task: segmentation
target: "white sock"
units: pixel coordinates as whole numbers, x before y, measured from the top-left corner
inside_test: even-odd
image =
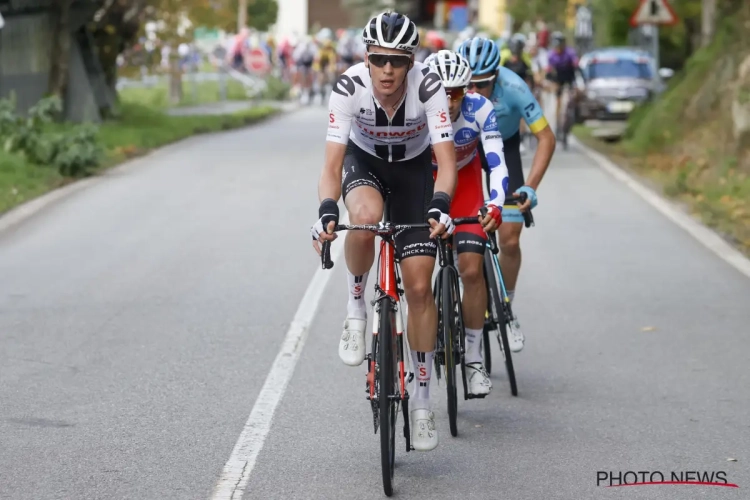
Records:
[[[473,329],[465,328],[466,342],[465,362],[468,364],[478,362],[483,363],[483,358],[480,352],[481,343],[483,338],[483,329]]]
[[[434,351],[428,352],[422,352],[412,351],[412,358],[416,373],[415,391],[411,399],[410,410],[417,409],[429,409],[429,388],[434,357]]]
[[[506,290],[508,298],[512,304],[514,297],[515,291],[513,290]]]
[[[354,276],[347,268],[347,278],[349,294],[348,303],[347,307],[348,311],[347,317],[349,318],[366,319],[367,309],[365,299],[365,289],[369,272],[366,272],[359,276]]]

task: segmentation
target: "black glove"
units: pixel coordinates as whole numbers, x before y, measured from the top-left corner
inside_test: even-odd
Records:
[[[450,196],[446,193],[438,191],[434,193],[433,197],[429,205],[427,215],[427,219],[433,219],[440,224],[445,224],[447,234],[452,234],[455,229],[455,226],[449,214],[450,210]]]
[[[319,208],[319,218],[311,229],[312,238],[315,240],[319,239],[320,234],[327,231],[327,227],[331,221],[332,221],[338,224],[339,216],[339,208],[335,200],[329,198],[322,201]]]

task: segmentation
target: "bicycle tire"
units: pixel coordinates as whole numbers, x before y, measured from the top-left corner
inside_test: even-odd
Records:
[[[492,262],[487,259],[489,252],[489,248],[485,252],[485,256],[483,269],[487,299],[484,326],[483,324],[482,350],[484,366],[488,374],[491,374],[492,370],[492,360],[490,336],[489,334],[492,329],[493,319],[491,313],[491,304],[490,306],[491,294],[489,288],[489,276],[494,276],[494,274],[491,267],[488,267]],[[493,234],[491,237],[495,237]]]
[[[499,330],[498,342],[503,355],[512,395],[517,396],[517,386],[513,362],[508,340],[506,322],[510,320],[507,317],[507,311],[503,304],[503,300],[495,273],[493,257],[490,251],[486,251],[484,256],[485,260],[485,269],[487,270],[488,278],[487,282],[490,295],[488,299],[490,303],[490,313],[493,317],[493,321]]]
[[[452,298],[453,288],[450,273],[449,268],[440,269],[440,291],[439,314],[441,329],[440,333],[443,337],[444,351],[444,370],[446,382],[447,400],[450,432],[453,437],[458,436],[457,423],[457,396],[456,373],[456,359],[454,333],[454,315],[455,309],[451,306],[453,302]]]
[[[380,317],[377,346],[378,374],[378,393],[381,460],[381,466],[384,492],[389,498],[393,493],[393,482],[395,463],[395,442],[397,411],[397,402],[389,397],[398,391],[394,391],[396,378],[395,374],[397,367],[397,350],[394,345],[395,341],[395,335],[394,314],[389,297],[383,297],[380,304]]]
[[[490,331],[490,326],[485,322],[483,329],[482,348],[484,367],[488,374],[491,374],[492,370],[492,365],[491,346],[489,333]]]

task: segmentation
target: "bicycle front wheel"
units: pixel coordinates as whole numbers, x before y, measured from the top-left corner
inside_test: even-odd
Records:
[[[440,280],[439,309],[439,330],[438,334],[442,336],[444,345],[445,371],[449,425],[452,436],[456,437],[458,433],[457,428],[457,409],[456,354],[456,338],[458,334],[456,327],[454,300],[461,300],[457,297],[454,298],[454,284],[451,278],[451,268],[443,268],[440,272]]]
[[[396,386],[398,378],[396,374],[397,366],[397,353],[394,312],[389,297],[383,297],[380,304],[380,319],[379,323],[377,347],[378,373],[379,422],[381,451],[381,464],[384,492],[386,496],[391,496],[393,492],[393,482],[395,462],[395,444],[397,409],[397,399],[391,396],[399,395]]]
[[[488,300],[490,304],[490,315],[492,324],[497,327],[499,331],[498,340],[505,363],[512,395],[517,397],[517,386],[512,357],[509,345],[507,330],[507,323],[510,319],[507,313],[507,308],[503,306],[504,299],[500,291],[500,287],[496,275],[494,257],[489,250],[485,252],[485,268],[487,276],[487,282],[489,294]],[[488,351],[489,346],[485,347]]]

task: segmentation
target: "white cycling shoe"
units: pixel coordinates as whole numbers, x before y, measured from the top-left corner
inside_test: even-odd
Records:
[[[467,382],[469,393],[475,396],[485,396],[489,394],[492,388],[492,384],[488,374],[481,362],[475,362],[466,364]]]
[[[415,409],[410,411],[410,422],[412,438],[411,443],[416,451],[430,451],[435,449],[438,445],[438,434],[436,428],[434,417],[434,413],[428,409]]]
[[[516,353],[521,351],[524,347],[525,337],[520,329],[520,324],[518,319],[514,319],[509,325],[508,332],[508,338],[509,346],[511,351]]]
[[[365,331],[367,323],[367,319],[347,318],[344,323],[343,329],[343,333],[340,340],[338,352],[340,358],[346,365],[353,366],[360,366],[364,360],[366,348],[365,343]]]

